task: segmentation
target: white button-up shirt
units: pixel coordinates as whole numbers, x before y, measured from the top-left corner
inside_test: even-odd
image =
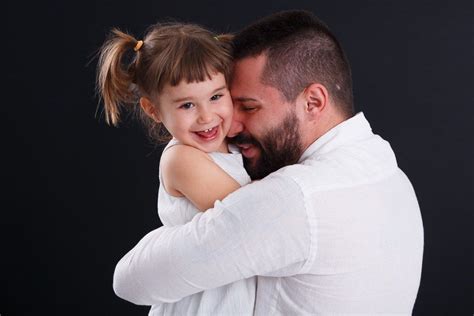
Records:
[[[420,282],[423,248],[423,230],[420,212],[415,193],[407,177],[398,167],[390,145],[372,132],[364,114],[360,113],[330,130],[308,147],[297,164],[285,167],[258,181],[245,186],[215,204],[214,208],[195,216],[191,222],[178,227],[161,227],[147,234],[117,265],[114,276],[114,289],[117,295],[136,304],[147,305],[163,302],[174,302],[195,293],[256,275],[258,279],[255,315],[411,314]]]

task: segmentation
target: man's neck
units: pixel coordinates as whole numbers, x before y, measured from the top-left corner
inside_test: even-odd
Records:
[[[350,118],[351,117],[344,116],[338,113],[329,113],[316,122],[314,124],[307,132],[307,137],[303,141],[303,145],[304,149],[303,152],[312,144],[318,139],[339,124]]]

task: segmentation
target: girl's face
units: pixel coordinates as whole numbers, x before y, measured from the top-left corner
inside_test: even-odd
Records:
[[[218,73],[211,76],[211,79],[200,82],[187,83],[183,81],[176,86],[166,85],[163,90],[158,99],[158,118],[164,125],[173,137],[183,144],[191,146],[206,152],[211,152],[216,151],[227,152],[227,145],[224,141],[232,123],[233,106],[230,94],[227,88],[225,78],[222,73]]]

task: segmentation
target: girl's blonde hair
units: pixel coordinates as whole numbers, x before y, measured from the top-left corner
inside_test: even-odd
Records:
[[[204,81],[215,73],[223,73],[228,83],[232,69],[231,35],[227,34],[217,36],[210,31],[198,25],[178,23],[159,23],[150,27],[141,42],[131,35],[114,28],[101,49],[97,70],[97,89],[104,104],[106,122],[115,126],[119,123],[122,109],[133,110],[145,125],[151,138],[160,142],[168,140],[170,136],[163,126],[148,117],[138,104],[141,96],[146,97],[154,101],[167,83],[174,87],[183,80],[188,83]]]

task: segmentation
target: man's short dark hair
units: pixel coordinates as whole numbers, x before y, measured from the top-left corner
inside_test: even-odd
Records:
[[[265,53],[267,60],[261,78],[262,82],[278,89],[289,103],[294,101],[300,92],[312,83],[322,83],[328,90],[331,97],[343,114],[350,116],[354,115],[351,70],[349,63],[341,46],[336,38],[325,24],[309,11],[299,10],[295,11],[283,11],[263,18],[246,27],[234,37],[234,57],[236,61],[248,57],[254,57]]]

